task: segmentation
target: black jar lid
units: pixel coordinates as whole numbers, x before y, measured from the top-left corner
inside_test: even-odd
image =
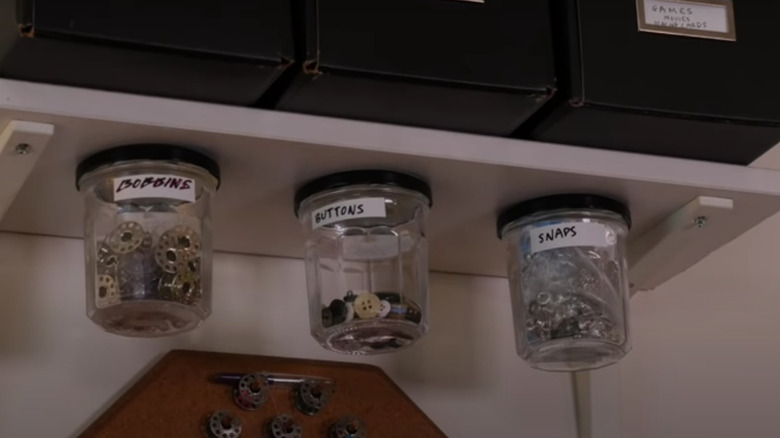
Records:
[[[354,170],[333,174],[318,178],[305,184],[296,192],[294,200],[294,209],[297,216],[301,203],[308,197],[322,192],[350,186],[374,184],[394,186],[418,192],[427,197],[430,207],[432,203],[432,196],[430,186],[422,180],[414,176],[399,172],[384,170]]]
[[[631,218],[630,211],[627,206],[623,203],[607,197],[589,194],[560,194],[536,198],[519,203],[503,211],[499,216],[497,220],[497,233],[499,238],[502,238],[504,227],[515,220],[540,212],[565,209],[604,210],[610,211],[622,216],[629,228],[631,227]]]
[[[217,187],[220,182],[220,170],[218,165],[213,159],[202,153],[184,147],[166,144],[131,144],[112,148],[98,152],[86,158],[76,168],[76,184],[79,189],[80,180],[84,175],[106,165],[135,160],[151,160],[156,161],[179,162],[193,165],[204,169],[217,179]]]

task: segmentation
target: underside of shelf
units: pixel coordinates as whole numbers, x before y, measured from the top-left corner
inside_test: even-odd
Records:
[[[533,197],[562,192],[590,192],[614,197],[629,203],[634,220],[631,239],[637,239],[698,197],[715,197],[733,200],[733,208],[706,237],[708,245],[672,262],[677,264],[664,270],[666,277],[686,269],[698,260],[780,210],[780,172],[729,165],[371,123],[20,82],[0,79],[0,131],[13,121],[47,123],[54,126],[54,135],[0,223],[0,230],[69,237],[81,237],[84,205],[75,187],[75,167],[85,156],[108,147],[136,142],[164,142],[193,146],[214,155],[222,169],[223,181],[214,203],[214,240],[217,251],[301,258],[304,237],[293,211],[293,193],[302,183],[327,173],[360,168],[384,168],[417,173],[432,185],[434,201],[429,228],[431,270],[505,277],[506,252],[495,231],[496,213],[510,204]],[[667,278],[654,278],[651,287]]]

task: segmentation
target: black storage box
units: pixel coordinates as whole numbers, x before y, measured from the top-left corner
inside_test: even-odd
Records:
[[[306,47],[306,63],[303,70],[279,103],[279,109],[315,114],[497,135],[509,135],[548,99],[553,92],[554,76],[548,0],[488,0],[484,2],[457,0],[307,0]]]
[[[240,105],[253,105],[258,99],[293,61],[292,17],[289,0],[223,1],[169,0],[0,0],[0,76],[9,78]]]
[[[519,135],[552,142],[740,164],[748,164],[780,141],[780,63],[777,58],[780,39],[776,21],[780,14],[780,1],[740,0],[732,3],[735,19],[735,41],[678,35],[691,29],[720,27],[723,31],[728,24],[725,18],[719,23],[707,23],[708,17],[702,15],[702,8],[727,14],[729,2],[721,0],[679,2],[652,0],[638,3],[634,0],[562,0],[553,2],[560,92],[527,131],[519,131]],[[668,34],[639,31],[639,23],[659,24],[650,14],[664,23],[682,27],[655,29]],[[710,37],[729,38],[726,33],[710,32]],[[637,13],[641,4],[641,12],[654,7],[643,17]]]

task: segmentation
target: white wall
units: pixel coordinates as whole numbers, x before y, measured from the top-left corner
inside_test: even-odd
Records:
[[[622,436],[634,438],[690,438],[775,437],[780,436],[780,215],[771,218],[657,290],[637,295],[632,300],[634,349],[618,367],[622,402]]]
[[[158,340],[131,339],[105,334],[85,317],[82,241],[0,233],[0,437],[69,437],[83,429],[155,360],[172,347],[347,361],[348,357],[326,352],[309,337],[303,263],[295,260],[220,254],[215,259],[215,290],[214,313],[204,326],[189,334]],[[571,438],[575,436],[574,413],[569,375],[544,373],[531,370],[515,354],[507,283],[504,279],[435,274],[431,277],[432,329],[428,336],[412,349],[364,361],[381,366],[449,436],[469,438],[481,436],[525,436],[537,438]]]
[[[303,269],[301,261],[221,254],[216,257],[214,315],[204,326],[191,334],[160,340],[128,339],[104,334],[84,317],[82,246],[78,240],[0,234],[0,436],[67,437],[82,429],[154,360],[171,347],[338,360],[351,358],[325,352],[308,335]],[[780,423],[777,419],[780,402],[780,216],[773,217],[654,292],[641,293],[632,299],[634,350],[618,366],[597,372],[591,382],[610,382],[604,376],[615,375],[618,397],[602,393],[593,400],[608,400],[608,405],[591,407],[610,431],[614,419],[625,438],[731,438],[735,436],[780,436]],[[532,371],[514,354],[507,284],[503,279],[436,274],[432,276],[432,331],[426,339],[408,351],[366,361],[380,365],[451,437],[512,436],[574,438],[574,416],[568,375]]]

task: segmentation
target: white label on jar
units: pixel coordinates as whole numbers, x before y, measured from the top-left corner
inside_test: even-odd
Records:
[[[159,198],[172,199],[189,202],[195,202],[195,183],[193,179],[176,175],[154,174],[144,174],[113,178],[113,195],[114,201],[118,201],[145,198]]]
[[[733,2],[724,0],[637,0],[640,31],[663,33],[687,36],[732,40],[736,40],[734,25]]]
[[[312,228],[315,229],[325,225],[344,220],[358,218],[382,218],[386,217],[385,198],[359,198],[350,200],[342,201],[330,204],[315,210],[311,214]]]
[[[560,248],[585,246],[596,247],[603,247],[608,246],[606,226],[600,223],[584,222],[566,222],[535,228],[530,231],[531,247],[531,254],[547,250]]]

